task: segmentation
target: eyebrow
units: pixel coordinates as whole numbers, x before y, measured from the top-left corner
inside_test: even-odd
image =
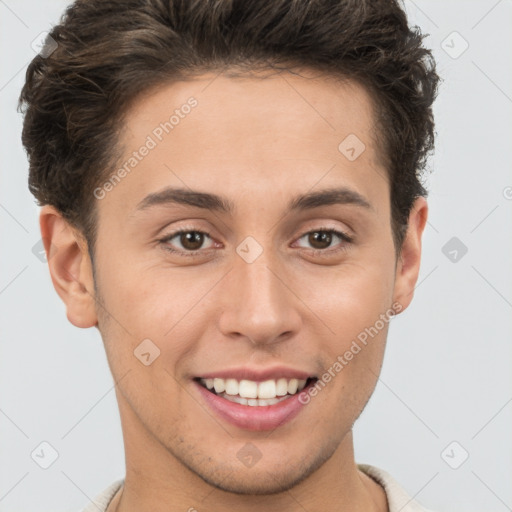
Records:
[[[233,214],[235,210],[235,204],[224,197],[214,194],[179,188],[166,188],[158,192],[150,194],[143,199],[137,206],[136,211],[143,210],[157,206],[165,206],[175,204],[180,204],[227,214]],[[369,210],[374,210],[369,201],[356,191],[346,187],[340,187],[311,192],[293,198],[287,205],[286,214],[295,211],[303,211],[329,205],[342,204],[349,204],[362,207]]]

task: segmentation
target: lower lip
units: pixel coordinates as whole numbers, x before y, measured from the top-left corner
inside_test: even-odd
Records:
[[[299,400],[299,392],[289,398],[273,405],[263,406],[252,406],[244,405],[232,402],[213,393],[208,390],[198,382],[194,381],[195,385],[209,407],[219,416],[228,422],[240,428],[253,431],[272,430],[289,422],[302,410],[303,405]],[[304,390],[311,385],[310,383]]]

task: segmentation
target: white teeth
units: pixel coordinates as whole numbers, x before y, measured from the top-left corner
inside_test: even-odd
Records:
[[[258,398],[258,385],[256,382],[247,380],[241,380],[238,389],[238,394],[242,397],[253,399]],[[259,396],[262,398],[264,397]]]
[[[213,383],[215,391],[217,394],[222,393],[225,389],[225,383],[224,379],[217,378],[213,378]]]
[[[287,394],[288,392],[288,383],[287,379],[283,378],[281,378],[277,380],[276,387],[276,395],[279,396],[283,396]]]
[[[298,386],[298,380],[296,379],[290,379],[288,383],[288,393],[290,394],[294,394],[297,392]]]
[[[266,406],[273,405],[284,400],[288,397],[273,398],[269,399],[257,399],[251,398],[247,399],[239,396],[234,396],[223,393],[218,396],[220,396],[230,401],[244,405],[255,407],[256,406]]]
[[[239,388],[238,381],[234,379],[226,379],[225,384],[225,392],[229,395],[238,395],[239,393]]]
[[[273,398],[269,399],[248,399],[248,405],[251,406],[262,406],[273,405],[283,400],[283,398]]]
[[[248,399],[240,397],[241,396],[235,395],[236,396],[226,394],[225,392],[218,396],[220,396],[232,402],[238,403],[244,405],[248,405]]]
[[[275,380],[267,380],[258,384],[258,397],[262,399],[270,399],[276,397],[276,385]]]
[[[247,405],[253,406],[262,405],[273,405],[274,400],[280,401],[288,395],[293,395],[305,388],[306,380],[280,378],[276,380],[272,379],[260,382],[251,381],[246,379],[239,381],[232,378],[225,379],[219,378],[209,379],[200,379],[207,389],[214,389],[216,394],[221,395],[222,393],[226,397],[233,397],[233,401]]]

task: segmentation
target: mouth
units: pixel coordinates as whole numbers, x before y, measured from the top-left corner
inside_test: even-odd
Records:
[[[232,378],[205,378],[195,377],[195,381],[201,394],[210,408],[224,419],[240,428],[248,430],[266,430],[278,427],[291,420],[302,409],[303,405],[298,398],[301,391],[313,385],[319,379],[310,376],[306,379],[286,378],[270,379],[262,381],[256,381],[244,379],[240,380]]]
[[[194,380],[207,391],[221,398],[231,402],[245,406],[254,407],[262,407],[273,406],[279,403],[287,400],[297,395],[305,388],[313,384],[318,380],[316,377],[310,377],[306,379],[286,378],[271,379],[263,381],[254,381],[245,379],[239,380],[232,378],[202,378],[196,377]]]
[[[282,365],[263,368],[249,367],[235,367],[204,374],[193,378],[194,387],[198,394],[198,398],[211,413],[220,420],[230,423],[240,429],[256,431],[271,430],[281,427],[290,422],[305,409],[306,402],[301,399],[302,394],[307,393],[309,387],[315,384],[318,378],[308,372]],[[301,414],[314,415],[314,411],[308,407],[308,411]]]

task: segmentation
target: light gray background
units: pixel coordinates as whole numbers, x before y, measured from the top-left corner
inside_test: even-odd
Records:
[[[512,510],[512,262],[512,127],[512,1],[406,1],[411,21],[430,34],[425,43],[433,49],[443,81],[435,108],[438,135],[436,155],[429,161],[433,172],[429,180],[430,219],[424,237],[424,250],[419,282],[412,306],[392,322],[382,374],[376,390],[355,428],[356,460],[386,468],[412,496],[435,511],[496,512]],[[0,511],[76,511],[117,478],[125,476],[122,436],[113,386],[99,333],[95,329],[81,330],[67,322],[64,307],[53,288],[47,268],[31,251],[39,240],[38,209],[27,188],[27,162],[20,140],[22,118],[15,110],[27,63],[34,57],[31,41],[56,22],[68,1],[0,0],[1,73],[0,77],[1,127],[0,238],[1,242],[0,277],[1,352],[0,369]],[[30,453],[45,440],[57,450],[59,458],[45,471],[34,462]],[[441,250],[455,236],[469,249],[454,263]],[[459,463],[466,450],[470,456],[457,470],[450,467]],[[470,47],[459,56],[466,40]]]

